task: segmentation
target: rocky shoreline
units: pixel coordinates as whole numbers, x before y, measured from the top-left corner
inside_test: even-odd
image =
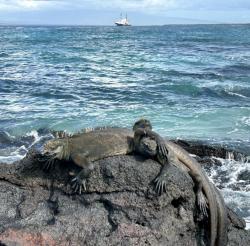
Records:
[[[47,173],[43,171],[41,165],[37,160],[37,152],[31,150],[24,159],[11,165],[7,164],[0,164],[0,245],[92,245],[206,245],[208,241],[207,227],[209,223],[205,220],[199,221],[195,202],[194,183],[188,174],[174,167],[169,168],[167,192],[159,197],[154,190],[153,181],[159,172],[161,167],[157,162],[137,156],[119,156],[107,158],[96,162],[94,172],[88,183],[88,191],[81,195],[73,194],[69,185],[70,175],[76,171],[76,167],[68,163],[58,163],[53,172]],[[245,222],[229,209],[229,229],[228,234],[229,240],[228,245],[250,245],[250,231],[244,230]],[[192,153],[197,155],[201,162],[217,164],[209,157],[216,154],[221,155],[226,153],[223,149],[210,148],[193,143],[177,142]]]

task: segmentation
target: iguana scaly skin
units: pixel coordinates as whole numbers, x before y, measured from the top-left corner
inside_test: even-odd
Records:
[[[225,205],[222,197],[216,187],[212,185],[209,181],[207,177],[204,173],[199,163],[193,158],[189,154],[189,153],[179,146],[169,141],[165,140],[165,145],[167,148],[168,153],[167,155],[159,153],[157,146],[152,139],[145,139],[148,138],[142,135],[135,142],[135,148],[139,153],[144,154],[148,156],[155,156],[158,161],[163,165],[161,172],[156,179],[156,188],[159,194],[160,193],[167,189],[166,188],[167,183],[165,181],[169,164],[173,164],[183,169],[183,165],[186,169],[188,168],[189,173],[194,180],[198,187],[197,188],[196,197],[197,195],[197,202],[203,214],[207,216],[206,208],[208,203],[210,214],[210,245],[212,246],[216,245],[221,246],[225,246],[227,243],[227,214]],[[137,122],[137,124],[142,124],[141,131],[145,130],[143,124]],[[137,133],[139,130],[141,126],[137,126]]]
[[[56,160],[69,160],[75,162],[73,163],[82,168],[82,169],[72,180],[72,187],[75,192],[79,192],[81,194],[82,190],[86,190],[86,180],[90,175],[94,167],[93,162],[107,157],[131,153],[133,150],[133,133],[131,130],[120,128],[106,128],[104,129],[95,129],[91,131],[77,134],[68,137],[68,136],[62,137],[64,138],[53,139],[47,142],[44,146],[43,150],[43,154],[48,157],[46,169],[49,169],[51,165]]]
[[[76,193],[77,192],[81,194],[82,190],[86,190],[86,180],[90,175],[94,167],[93,162],[108,157],[132,153],[134,150],[134,139],[140,138],[140,134],[149,136],[155,139],[157,143],[161,147],[159,152],[163,151],[163,155],[166,151],[165,145],[161,138],[145,125],[145,130],[141,132],[141,128],[137,133],[137,127],[135,127],[131,130],[123,128],[98,128],[85,132],[69,136],[68,136],[62,132],[60,134],[61,138],[51,140],[46,143],[43,149],[44,159],[46,162],[46,169],[49,169],[53,165],[55,160],[70,160],[83,169],[72,179],[72,187]]]

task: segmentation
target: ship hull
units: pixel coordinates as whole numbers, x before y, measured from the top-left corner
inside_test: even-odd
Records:
[[[130,24],[126,24],[116,23],[115,22],[116,26],[132,26]]]

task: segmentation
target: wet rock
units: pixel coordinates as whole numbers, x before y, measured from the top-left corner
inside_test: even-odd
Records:
[[[232,223],[229,227],[228,233],[228,237],[229,241],[228,246],[238,246],[249,245],[250,243],[250,231],[243,230],[236,227],[232,226]]]
[[[213,146],[201,141],[193,141],[183,140],[178,139],[172,141],[179,145],[185,149],[190,153],[195,155],[201,158],[213,157],[217,157],[225,159],[231,159],[241,161],[247,161],[247,157],[248,153],[241,152],[237,150],[227,148],[226,146],[215,145]],[[219,162],[217,163],[212,163],[215,164],[219,164]]]
[[[240,229],[244,229],[246,226],[246,222],[243,220],[245,219],[243,219],[238,216],[237,215],[232,209],[228,207],[227,209],[228,211],[227,210],[228,214],[228,217],[230,221],[234,226],[235,227]]]
[[[249,170],[245,170],[241,172],[238,174],[237,180],[240,181],[241,180],[248,181],[250,185],[250,171]]]
[[[108,158],[95,162],[95,168],[91,177],[88,181],[87,192],[81,195],[74,194],[69,185],[71,174],[77,172],[78,168],[70,163],[57,163],[54,170],[47,173],[43,171],[40,163],[35,160],[40,156],[35,152],[30,152],[25,159],[12,165],[0,164],[0,244],[11,245],[124,245],[204,245],[207,237],[203,237],[197,223],[196,216],[197,209],[195,202],[194,185],[192,180],[188,174],[174,167],[169,168],[167,179],[168,183],[166,194],[158,196],[154,190],[153,182],[161,167],[157,162],[137,156],[118,156]],[[249,245],[249,232],[245,231],[237,219],[233,217],[230,228],[229,245],[236,245],[235,242],[241,242],[237,245]],[[204,225],[205,235],[207,230]]]

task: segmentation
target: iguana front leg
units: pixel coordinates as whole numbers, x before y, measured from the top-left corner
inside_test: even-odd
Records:
[[[165,143],[164,139],[158,134],[150,129],[146,128],[137,128],[134,133],[134,137],[135,145],[139,144],[140,140],[144,137],[148,137],[154,139],[156,141],[159,153],[162,156],[166,156],[166,158],[168,154],[168,150]]]
[[[93,163],[90,162],[87,157],[87,153],[83,153],[85,154],[78,154],[72,155],[71,159],[72,159],[75,164],[83,168],[82,169],[71,181],[72,183],[72,187],[74,191],[80,194],[83,192],[81,191],[86,191],[86,180],[90,175],[94,167]]]
[[[159,174],[154,181],[155,183],[155,188],[158,194],[160,195],[164,192],[166,192],[166,189],[168,180],[167,178],[168,174],[168,170],[171,165],[175,165],[176,161],[177,161],[175,155],[170,151],[169,150],[168,155],[161,155],[158,151],[156,157],[158,162],[162,164],[163,166]]]
[[[144,130],[138,129],[140,130],[135,132],[134,141],[135,149],[138,153],[147,157],[155,158],[162,166],[162,168],[160,172],[154,180],[155,185],[155,189],[156,191],[159,195],[166,191],[168,179],[167,180],[168,171],[169,165],[170,167],[169,160],[169,155],[163,154],[165,155],[160,154],[163,152],[160,152],[158,146],[156,142],[156,140],[151,137],[146,136],[146,137],[142,136],[140,136],[144,134]]]
[[[168,169],[170,165],[168,162],[169,161],[166,161],[161,170],[159,174],[155,179],[154,181],[155,185],[155,189],[158,194],[159,195],[160,195],[164,192],[166,192],[167,188],[167,179]]]

